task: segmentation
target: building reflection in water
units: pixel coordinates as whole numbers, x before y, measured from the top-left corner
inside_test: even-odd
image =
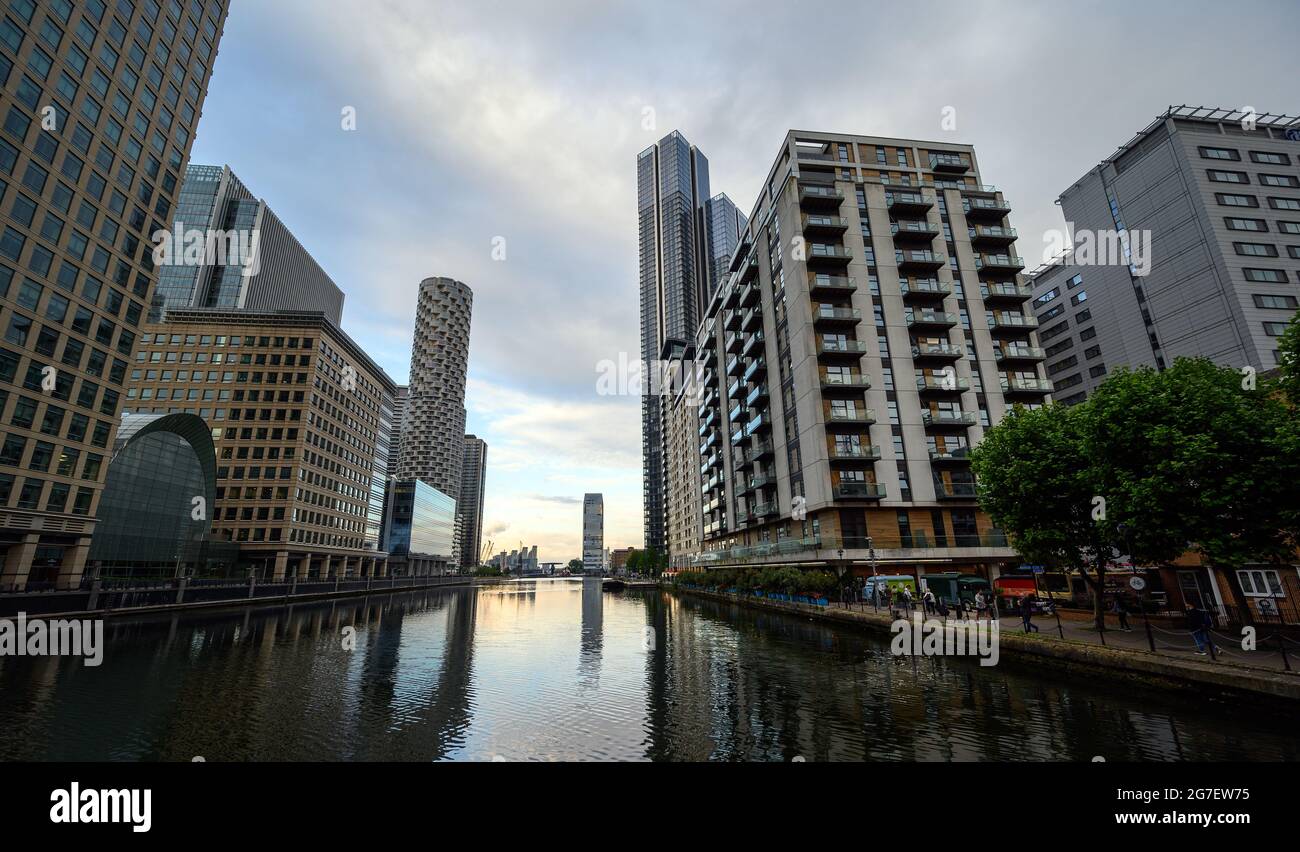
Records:
[[[994,669],[963,661],[893,658],[882,638],[841,631],[816,623],[660,591],[604,593],[595,579],[531,581],[305,604],[114,618],[107,623],[103,666],[87,669],[75,658],[0,657],[0,760],[412,760],[613,760],[1092,760],[1300,759],[1291,721],[1255,709],[1244,715],[1211,702],[1179,703],[1167,695],[1055,676],[1003,662]]]

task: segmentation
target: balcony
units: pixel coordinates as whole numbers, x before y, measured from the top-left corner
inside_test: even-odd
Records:
[[[1014,377],[1002,377],[1000,385],[1005,396],[1042,396],[1053,392],[1054,386],[1053,381],[1042,379],[1033,379]]]
[[[833,492],[835,499],[852,499],[875,500],[883,499],[888,495],[884,484],[861,482],[842,482],[833,485]]]
[[[731,435],[730,441],[733,446],[738,445],[745,439],[743,428],[735,430]]]
[[[759,519],[775,516],[779,513],[776,502],[766,502],[755,505],[752,513],[754,518]]]
[[[801,206],[805,209],[838,209],[844,199],[844,192],[836,186],[817,184],[799,184],[799,197]]]
[[[906,322],[909,329],[940,328],[945,329],[955,327],[959,321],[956,314],[949,312],[924,309],[913,309],[906,311]]]
[[[734,355],[728,359],[726,365],[726,375],[730,377],[738,375],[742,363],[739,356]]]
[[[912,240],[920,240],[928,242],[939,236],[941,229],[938,225],[923,221],[899,221],[891,224],[891,233],[897,243]]]
[[[873,445],[843,447],[831,446],[828,451],[829,460],[833,463],[842,466],[857,466],[873,463],[881,458],[881,450],[879,446]]]
[[[753,442],[749,456],[751,462],[756,462],[774,456],[774,445],[770,439],[761,439]]]
[[[974,500],[977,495],[977,488],[975,482],[934,482],[937,499],[943,500]]]
[[[857,290],[855,279],[850,277],[818,274],[809,280],[809,292],[814,296],[849,294]]]
[[[760,434],[770,432],[771,428],[770,417],[760,414],[746,424],[745,429],[745,433],[746,437],[751,437],[756,434]]]
[[[935,196],[931,194],[922,192],[890,191],[886,193],[886,204],[891,213],[919,213],[929,211],[935,204]]]
[[[751,356],[756,352],[760,354],[764,351],[765,335],[760,331],[746,338],[743,346],[742,355],[747,356]]]
[[[732,332],[726,336],[724,348],[727,353],[732,354],[740,352],[745,339],[738,333]]]
[[[742,263],[747,259],[749,251],[752,246],[752,240],[746,235],[743,241],[732,256],[730,265],[728,271],[734,273],[738,271]]]
[[[975,264],[977,272],[1018,273],[1026,267],[1022,257],[1008,255],[980,255],[975,258]]]
[[[756,377],[760,377],[766,374],[766,363],[764,357],[758,357],[751,361],[744,373],[743,378],[746,383],[753,381]]]
[[[857,309],[841,307],[824,304],[817,304],[813,313],[814,326],[818,328],[837,327],[854,327],[861,321],[861,311]]]
[[[756,279],[759,271],[759,261],[757,253],[750,255],[748,259],[742,266],[739,275],[739,280],[741,284],[746,284]]]
[[[703,456],[715,445],[718,443],[718,431],[709,431],[708,438],[699,446],[699,454]]]
[[[758,404],[766,402],[769,398],[769,390],[766,383],[761,383],[750,391],[745,401],[747,406],[752,407]]]
[[[954,376],[950,377],[944,376],[925,375],[917,378],[916,382],[919,394],[933,396],[957,395],[970,390],[970,383],[967,379]]]
[[[856,340],[819,340],[817,346],[819,358],[823,360],[859,359],[867,350],[865,342]]]
[[[750,514],[744,510],[738,510],[735,514],[735,523],[739,526],[744,526],[748,524],[751,519]],[[709,534],[706,527],[706,535]]]
[[[703,438],[706,433],[717,425],[717,414],[716,410],[710,410],[708,414],[703,420],[698,432],[699,436]]]
[[[737,404],[732,407],[728,413],[729,422],[734,424],[740,422],[746,413],[747,410],[743,404],[737,402]]]
[[[1032,297],[1032,287],[1009,282],[991,282],[981,285],[980,289],[982,298],[986,304],[1021,304]]]
[[[929,428],[966,428],[976,425],[976,415],[972,412],[942,410],[938,411],[922,410],[922,424]]]
[[[724,329],[728,331],[736,331],[742,329],[742,319],[743,313],[739,310],[727,310],[724,322]]]
[[[871,385],[869,378],[858,372],[845,373],[828,373],[821,376],[821,387],[825,395],[837,395],[841,392],[846,392],[855,396],[859,395],[864,391],[870,389]]]
[[[728,284],[723,292],[722,301],[722,305],[724,309],[734,309],[738,306],[739,292],[739,288],[734,284]]]
[[[766,469],[768,470],[760,470],[753,476],[749,480],[748,484],[751,489],[758,489],[768,487],[775,487],[776,483],[776,474],[774,470]]]
[[[747,332],[751,332],[762,327],[762,311],[760,305],[745,309],[744,312],[737,315],[741,318],[739,322],[741,330]]]
[[[843,427],[848,427],[855,429],[869,426],[875,423],[876,419],[874,411],[870,409],[856,409],[852,411],[843,411],[837,412],[833,410],[829,411],[825,414],[826,426],[828,430],[837,430]]]
[[[968,220],[1000,220],[1011,212],[1010,206],[1003,199],[997,198],[968,197],[963,200],[963,210]]]
[[[932,272],[944,266],[947,262],[947,258],[943,255],[927,250],[895,250],[895,260],[900,273],[915,271],[923,271]]]
[[[747,308],[759,304],[761,298],[758,283],[754,282],[747,285],[741,288],[739,302],[740,306]]]
[[[900,281],[900,291],[905,302],[919,302],[945,298],[953,293],[952,285],[931,278],[925,279],[917,279],[905,278]]]
[[[973,245],[990,245],[1005,246],[1015,242],[1019,238],[1016,229],[1007,227],[995,226],[978,226],[968,228],[968,234]]]
[[[807,262],[821,262],[845,265],[852,261],[852,256],[848,250],[841,245],[817,243],[809,243],[807,257]]]
[[[1036,317],[1015,313],[1011,314],[994,315],[990,320],[990,332],[996,335],[1019,334],[1030,332],[1038,328],[1039,323]]]
[[[802,220],[803,231],[805,235],[842,234],[848,230],[848,222],[843,217],[832,215],[805,215]]]
[[[697,362],[705,368],[716,366],[717,360],[717,352],[715,348],[716,343],[700,350]]]
[[[728,398],[733,400],[737,399],[743,383],[738,377],[728,386],[728,393],[727,391]]]
[[[962,174],[968,171],[971,166],[968,157],[953,153],[931,153],[929,156],[930,170],[952,174]]]
[[[1040,362],[1046,359],[1045,351],[1039,347],[1019,346],[995,347],[995,359],[998,364],[1017,362]]]
[[[953,361],[961,359],[965,353],[963,348],[949,343],[920,343],[912,346],[912,356],[914,361]]]
[[[933,448],[929,449],[929,457],[932,464],[948,465],[949,464],[969,464],[970,460],[968,447],[955,447],[957,448],[941,450]]]

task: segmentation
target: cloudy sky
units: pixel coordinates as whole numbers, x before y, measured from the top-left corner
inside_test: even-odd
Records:
[[[399,383],[407,378],[416,289],[421,278],[440,274],[464,280],[475,290],[467,428],[490,442],[485,533],[501,549],[537,543],[544,561],[580,556],[581,497],[586,490],[605,493],[608,546],[641,545],[639,404],[636,398],[595,395],[597,363],[638,352],[635,155],[670,130],[679,128],[710,160],[712,186],[748,210],[788,128],[965,142],[976,146],[984,179],[1004,189],[1031,264],[1043,251],[1037,235],[1061,226],[1057,194],[1172,104],[1190,103],[1298,114],[1294,37],[1300,29],[1300,6],[1290,0],[1095,2],[773,2],[434,2],[430,0],[234,0],[193,154],[194,163],[229,164],[278,214],[347,294],[343,325]],[[944,131],[939,121],[946,106],[956,108],[956,131]],[[341,129],[346,107],[356,111],[356,131]]]

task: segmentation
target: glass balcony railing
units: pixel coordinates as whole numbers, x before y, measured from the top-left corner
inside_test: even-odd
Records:
[[[976,416],[973,412],[957,411],[936,411],[924,410],[922,414],[922,423],[927,426],[974,426],[976,421]]]
[[[864,482],[841,482],[833,486],[834,493],[837,498],[852,499],[881,499],[887,497],[887,491],[883,484]]]

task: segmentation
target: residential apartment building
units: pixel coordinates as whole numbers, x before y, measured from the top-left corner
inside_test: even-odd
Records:
[[[229,167],[191,164],[187,167],[171,230],[169,262],[159,264],[159,282],[150,311],[150,323],[160,322],[166,309],[181,308],[245,309],[262,312],[299,309],[305,305],[324,314],[335,325],[340,324],[345,295],[267,205],[252,194]]]
[[[647,365],[668,357],[671,352],[692,342],[705,306],[713,296],[745,221],[725,194],[710,195],[707,157],[675,130],[637,156],[641,346],[641,359]],[[665,398],[647,383],[642,403],[643,498],[645,546],[663,552],[666,548],[666,466],[664,442]]]
[[[142,335],[131,371],[125,410],[137,414],[195,413],[211,426],[217,461],[216,502],[210,513],[212,532],[218,539],[238,543],[242,561],[251,564],[257,576],[273,579],[383,574],[386,554],[379,548],[394,381],[322,313],[171,310],[166,324]]]
[[[968,452],[1013,404],[1042,405],[1052,388],[1042,374],[1035,319],[1024,310],[1032,292],[1022,281],[1010,206],[997,188],[985,185],[971,146],[900,139],[791,131],[785,139],[729,268],[729,278],[709,305],[696,345],[705,383],[700,407],[704,550],[696,564],[832,564],[861,573],[963,570],[993,574],[1016,556],[978,506]]]
[[[401,451],[400,446],[402,429],[409,393],[409,385],[398,385],[395,390],[392,417],[392,432],[390,440],[390,449],[389,462],[387,474],[389,478],[397,478],[399,470]]]
[[[666,490],[666,549],[671,565],[688,566],[690,558],[700,550],[701,542],[702,491],[700,477],[700,454],[702,449],[720,452],[719,446],[708,447],[707,441],[717,442],[716,434],[708,437],[704,446],[700,442],[709,430],[700,425],[698,410],[700,400],[693,381],[683,381],[675,384],[663,398],[665,430]],[[674,351],[673,360],[694,368],[694,347],[687,346]]]
[[[465,395],[473,294],[466,284],[447,278],[428,278],[421,282],[418,293],[407,402],[402,422],[399,479],[420,479],[455,500],[459,500],[464,452]]]
[[[1128,255],[1116,263],[1080,262],[1079,251],[1033,275],[1035,313],[1042,325],[1041,340],[1049,356],[1047,367],[1062,402],[1080,402],[1118,365],[1168,367],[1178,357],[1206,357],[1219,364],[1268,370],[1277,366],[1277,338],[1300,305],[1300,118],[1186,106],[1172,107],[1062,193],[1058,203],[1075,231],[1151,232],[1150,261],[1143,269]]]
[[[483,505],[485,496],[487,444],[484,440],[468,433],[464,439],[464,457],[462,465],[462,474],[460,500],[458,504],[458,515],[462,519],[460,534],[460,566],[473,567],[479,564],[482,546]]]
[[[602,572],[604,563],[604,541],[603,536],[604,528],[603,517],[604,513],[603,498],[601,494],[588,493],[584,495],[583,508],[583,571],[588,574],[598,574]]]
[[[0,228],[0,449],[0,546],[6,548],[0,586],[47,582],[68,586],[78,584],[85,566],[130,360],[157,284],[150,237],[170,225],[227,14],[225,0],[204,2],[24,0],[8,3],[0,20],[0,207],[6,217]]]

